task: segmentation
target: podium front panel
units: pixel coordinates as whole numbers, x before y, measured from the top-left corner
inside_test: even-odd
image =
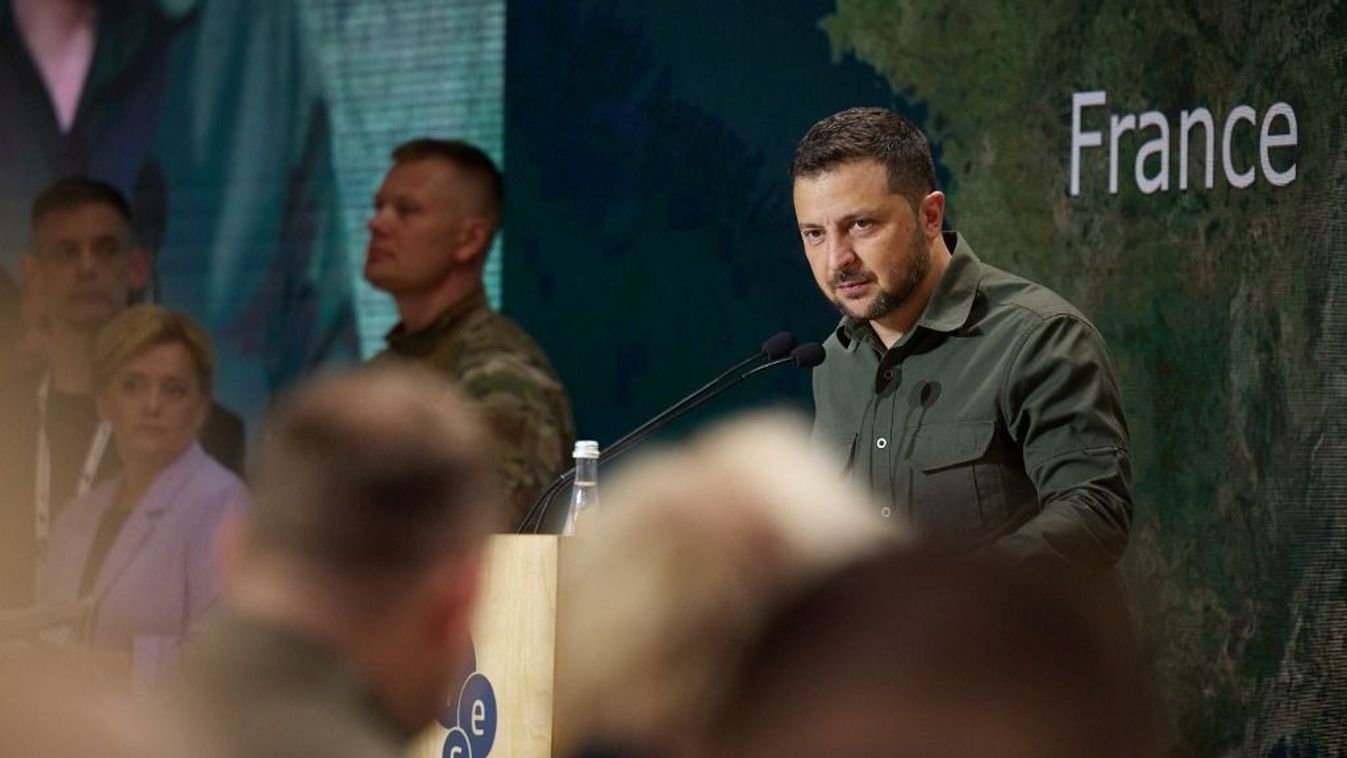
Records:
[[[564,540],[551,535],[502,535],[491,538],[486,550],[482,587],[472,629],[474,668],[458,683],[439,723],[417,739],[408,754],[412,758],[484,758],[491,755],[530,758],[550,756],[552,747],[558,567]]]

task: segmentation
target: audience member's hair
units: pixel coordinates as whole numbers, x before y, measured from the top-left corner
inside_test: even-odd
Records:
[[[877,161],[885,166],[890,190],[907,198],[916,207],[925,195],[936,189],[935,172],[927,138],[908,118],[884,108],[858,107],[836,113],[814,124],[798,145],[792,162],[791,179],[811,178],[832,170],[844,164],[869,160]]]
[[[498,505],[482,436],[471,407],[442,377],[414,365],[365,367],[339,375],[320,378],[281,401],[268,420],[252,477],[254,500],[248,516],[250,548],[298,562],[321,575],[379,592],[428,568],[438,560],[473,544],[493,527]]]
[[[401,144],[392,151],[392,158],[396,164],[431,159],[438,159],[450,163],[471,180],[480,184],[478,193],[483,204],[482,211],[495,223],[499,223],[504,202],[504,183],[500,171],[488,155],[479,148],[465,141],[428,138],[417,138]]]
[[[745,756],[842,755],[985,756],[995,758],[1139,757],[1156,754],[1151,722],[1139,684],[1139,661],[1125,623],[1085,576],[1011,572],[957,558],[895,550],[846,568],[794,602],[773,619],[738,670],[732,692],[715,720],[705,755]]]
[[[31,208],[31,228],[35,229],[46,216],[59,211],[67,211],[93,204],[104,205],[113,209],[131,226],[132,214],[129,203],[118,189],[110,184],[82,176],[70,176],[58,180],[48,186],[38,195]]]
[[[614,745],[641,751],[700,728],[716,706],[729,668],[766,613],[805,581],[858,555],[897,540],[901,534],[879,518],[876,508],[808,447],[805,428],[792,420],[766,417],[742,420],[706,434],[683,449],[651,455],[605,484],[599,512],[582,517],[565,563],[558,631],[558,745],[562,753],[579,745]]]
[[[190,356],[201,391],[207,397],[212,396],[215,365],[215,356],[209,337],[201,327],[187,315],[155,305],[144,304],[131,307],[119,314],[98,332],[92,352],[92,376],[95,389],[100,390],[106,389],[114,373],[128,362],[149,349],[170,344],[181,344]]]

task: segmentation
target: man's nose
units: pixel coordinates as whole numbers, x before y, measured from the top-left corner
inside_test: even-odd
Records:
[[[392,211],[385,209],[377,209],[370,217],[367,223],[367,229],[373,235],[383,235],[387,234],[388,226],[388,217]]]
[[[857,259],[850,237],[844,234],[830,236],[827,242],[827,250],[829,269],[835,271],[844,270],[852,266]]]
[[[98,255],[91,246],[81,246],[76,257],[76,271],[82,275],[92,275],[97,273],[101,263]]]

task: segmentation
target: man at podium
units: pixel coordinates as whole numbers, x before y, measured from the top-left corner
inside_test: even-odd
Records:
[[[818,286],[844,315],[825,345],[828,360],[814,373],[815,441],[846,461],[851,476],[877,493],[883,517],[907,520],[925,537],[1009,566],[1055,568],[1066,565],[1091,573],[1109,574],[1127,544],[1132,512],[1129,444],[1118,384],[1101,334],[1075,307],[1048,289],[981,262],[962,235],[943,229],[946,196],[937,190],[928,140],[907,118],[882,108],[853,108],[816,123],[801,141],[793,160],[794,205],[803,246]]]

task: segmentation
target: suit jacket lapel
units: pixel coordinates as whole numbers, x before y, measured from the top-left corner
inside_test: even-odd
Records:
[[[94,596],[100,603],[153,536],[163,522],[164,518],[198,470],[199,458],[205,455],[196,444],[161,472],[139,503],[115,540],[95,583]]]

